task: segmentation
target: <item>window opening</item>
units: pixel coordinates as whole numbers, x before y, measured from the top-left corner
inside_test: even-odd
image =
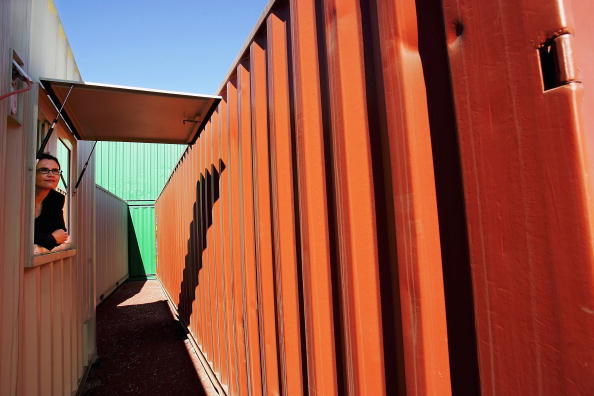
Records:
[[[50,124],[47,120],[43,119],[38,119],[37,124],[37,135],[36,146],[36,150],[39,150],[44,139],[50,126]]]
[[[65,130],[63,125],[57,123],[58,117],[51,123],[47,120],[55,117],[54,109],[45,97],[40,94],[39,101],[39,114],[37,122],[37,161],[34,174],[35,182],[35,211],[34,215],[35,231],[35,239],[33,249],[34,254],[43,254],[73,248],[75,229],[75,214],[74,210],[76,201],[72,187],[72,178],[76,176],[76,140]],[[40,163],[40,161],[46,161],[50,158],[43,158],[44,152],[56,158],[59,164],[59,170],[50,159],[49,163]],[[49,189],[48,195],[43,194]]]
[[[64,213],[64,220],[67,227],[70,231],[69,212],[70,214],[70,205],[68,185],[70,184],[70,161],[71,155],[70,150],[62,139],[58,139],[57,150],[57,157],[61,165],[62,172],[58,186],[56,190],[61,193],[65,196]]]

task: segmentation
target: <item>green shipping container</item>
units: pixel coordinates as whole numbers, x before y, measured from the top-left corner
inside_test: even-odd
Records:
[[[96,183],[115,195],[126,201],[152,201],[156,200],[184,151],[186,147],[185,145],[178,145],[143,143],[111,142],[98,142],[96,149]]]
[[[156,274],[154,203],[186,148],[186,145],[178,145],[143,143],[113,142],[98,142],[96,149],[96,184],[107,190],[127,202],[129,206],[128,230],[129,250],[129,273],[131,278],[149,278]]]
[[[134,206],[130,205],[129,210],[128,229],[130,230],[128,235],[129,251],[129,268],[130,278],[152,278],[156,273],[155,225],[154,205],[148,206]]]

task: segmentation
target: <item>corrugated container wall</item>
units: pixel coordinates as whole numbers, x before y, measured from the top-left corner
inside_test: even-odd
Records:
[[[122,199],[129,204],[129,218],[128,222],[129,238],[129,266],[130,276],[134,278],[142,278],[156,274],[155,232],[154,217],[154,203],[170,175],[186,146],[182,145],[139,143],[117,142],[98,142],[96,150],[97,167],[96,180],[98,185]]]
[[[155,213],[154,204],[134,205],[129,206],[128,224],[129,230],[128,236],[129,252],[129,267],[130,277],[139,279],[154,276],[156,273],[155,222],[154,213]]]
[[[279,0],[271,2],[219,91],[223,99],[193,147],[186,151],[156,203],[158,275],[198,348],[199,356],[219,393],[231,395],[402,395],[497,394],[594,395],[594,338],[594,246],[591,131],[585,129],[583,101],[592,88],[582,85],[572,54],[590,71],[594,41],[583,42],[589,27],[574,23],[573,11],[591,14],[591,0],[558,1],[408,0]]]
[[[157,198],[184,150],[186,146],[182,145],[118,142],[98,142],[95,153],[97,164],[96,183],[103,188],[125,201],[144,201],[153,203]]]
[[[97,252],[96,277],[96,299],[97,303],[105,298],[118,286],[128,278],[128,205],[122,200],[97,185],[96,190],[96,210],[98,214],[96,222],[96,234],[97,238],[96,245]]]
[[[156,204],[158,274],[199,346],[214,383],[226,394],[345,395],[419,394],[446,395],[450,393],[449,360],[435,187],[423,71],[418,51],[414,1],[361,2],[353,0],[316,2],[312,1],[273,1],[220,90],[222,101],[194,147],[187,151]]]
[[[8,107],[12,99],[1,100],[0,106],[0,224],[3,228],[0,239],[0,324],[0,395],[71,394],[76,390],[85,368],[95,354],[94,267],[95,262],[94,161],[89,162],[89,171],[75,195],[72,190],[74,178],[90,154],[92,142],[77,142],[70,136],[62,123],[58,123],[56,132],[71,142],[71,171],[67,181],[70,187],[68,212],[69,230],[72,236],[72,249],[55,253],[33,256],[34,177],[38,119],[56,115],[46,108],[42,111],[44,97],[36,83],[29,92],[15,96],[18,111],[15,117],[8,116]],[[10,89],[12,59],[22,63],[23,69],[36,81],[41,77],[77,80],[81,78],[52,0],[21,0],[0,2],[0,90],[3,95]],[[55,134],[48,147],[54,149],[57,141]]]
[[[478,0],[444,0],[447,46],[455,108],[466,212],[476,325],[476,342],[482,394],[594,395],[594,244],[594,142],[592,112],[594,45],[591,20],[594,4],[591,0],[543,0],[485,2]]]

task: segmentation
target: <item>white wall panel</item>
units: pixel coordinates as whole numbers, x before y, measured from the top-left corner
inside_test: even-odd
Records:
[[[101,187],[96,186],[96,211],[97,215],[96,230],[97,241],[96,288],[96,304],[104,298],[128,277],[128,205],[123,201]]]

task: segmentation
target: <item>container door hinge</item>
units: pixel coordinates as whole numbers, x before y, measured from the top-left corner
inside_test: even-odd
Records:
[[[541,72],[542,76],[544,91],[548,90],[571,83],[579,82],[574,60],[573,47],[573,35],[568,33],[563,33],[552,38],[541,44],[538,49],[540,57]]]

